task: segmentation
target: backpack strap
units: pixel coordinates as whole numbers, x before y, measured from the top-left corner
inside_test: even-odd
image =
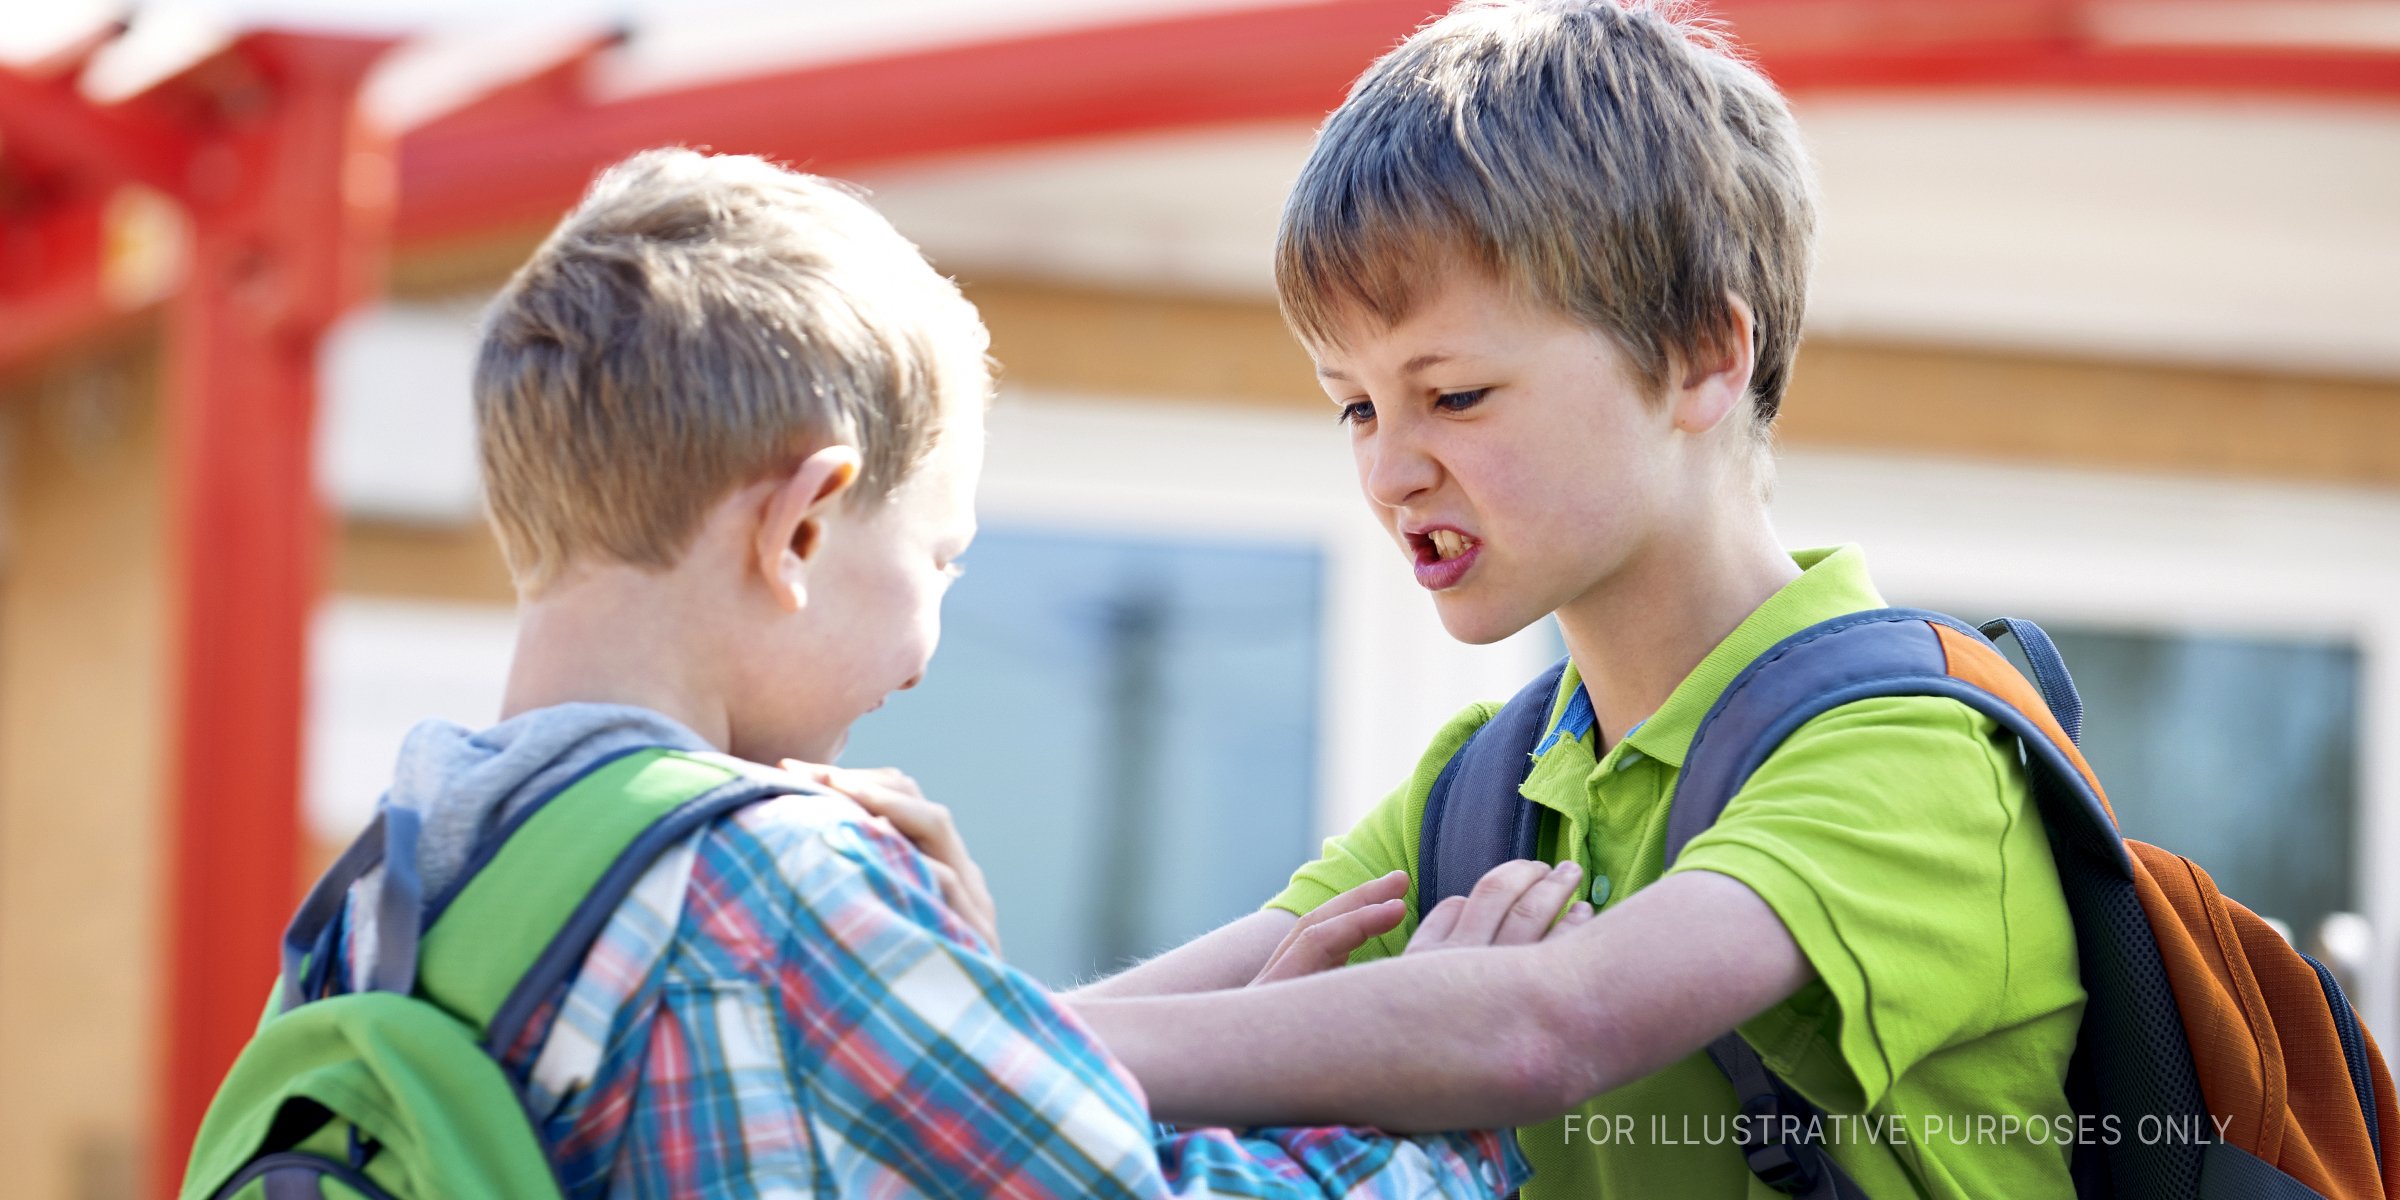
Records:
[[[1466,895],[1487,871],[1507,861],[1536,858],[1541,821],[1541,809],[1520,795],[1568,660],[1563,659],[1518,692],[1496,715],[1477,730],[1443,768],[1429,792],[1422,815],[1415,892],[1419,918],[1447,897]]]
[[[306,981],[324,978],[337,947],[343,894],[376,865],[385,866],[380,893],[362,915],[374,925],[375,954],[362,982],[365,990],[420,994],[469,1024],[496,1056],[514,1044],[542,1000],[576,969],[618,906],[658,856],[713,819],[748,803],[796,790],[790,782],[753,776],[727,761],[661,748],[643,748],[604,761],[559,791],[522,809],[477,851],[449,893],[425,904],[414,863],[415,812],[388,806],[305,900],[285,938],[282,1004],[286,1011],[317,992]]]
[[[608,764],[533,813],[428,921],[419,991],[484,1031],[486,1045],[496,1056],[508,1052],[548,994],[578,969],[607,923],[656,858],[713,820],[751,803],[798,790],[797,781],[754,777],[730,762],[679,751],[642,751]]]
[[[1848,614],[1800,631],[1763,653],[1731,681],[1696,730],[1672,803],[1665,852],[1670,866],[1690,839],[1714,823],[1732,797],[1782,741],[1810,719],[1843,705],[1870,698],[1917,695],[1946,697],[1964,702],[2022,738],[2037,773],[2064,774],[2084,783],[2051,822],[2082,849],[2132,868],[2110,808],[2077,744],[2082,706],[2055,646],[2032,622],[2005,618],[1984,628],[2018,635],[2042,682],[2038,691],[2002,659],[1984,633],[1946,615],[1916,609],[1888,608]],[[2072,732],[2054,712],[2063,710],[2075,722]]]
[[[2379,1172],[2383,1161],[2383,1147],[2379,1133],[2381,1122],[2375,1091],[2375,1059],[2368,1053],[2362,1025],[2358,1021],[2354,1010],[2334,973],[2315,957],[2302,953],[2300,957],[2316,976],[2335,1024],[2337,1037],[2356,1099],[2370,1135],[2370,1147]]]

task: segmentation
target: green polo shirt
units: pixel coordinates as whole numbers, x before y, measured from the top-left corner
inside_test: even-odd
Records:
[[[1836,1158],[1874,1198],[2071,1196],[2067,1167],[2073,1122],[2062,1088],[2083,1005],[2071,922],[2014,741],[1970,707],[1943,697],[1865,700],[1824,713],[1795,732],[1732,799],[1718,823],[1689,843],[1673,869],[1713,871],[1742,881],[1772,906],[1812,965],[1818,979],[1739,1030],[1773,1069],[1837,1119],[1828,1129]],[[1695,668],[1654,714],[1596,758],[1595,734],[1547,739],[1521,793],[1556,814],[1540,844],[1545,860],[1577,859],[1603,909],[1660,878],[1674,781],[1699,722],[1735,675],[1778,640],[1829,617],[1882,606],[1856,547],[1795,553],[1803,573],[1760,606]],[[1733,1090],[1702,1053],[1588,1101],[1568,1117],[1516,1132],[1536,1172],[1527,1200],[1672,1196],[1777,1198],[1752,1178],[1732,1140]],[[1415,876],[1424,799],[1444,763],[1498,708],[1485,703],[1458,715],[1438,734],[1410,780],[1298,872],[1271,905],[1299,914],[1351,887],[1399,868]],[[1398,954],[1415,928],[1413,919],[1359,951],[1359,960]],[[1571,666],[1551,707],[1554,732],[1581,684]]]

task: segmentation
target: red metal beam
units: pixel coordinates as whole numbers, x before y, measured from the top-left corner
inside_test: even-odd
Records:
[[[563,98],[554,108],[501,127],[447,122],[410,133],[401,146],[402,194],[394,234],[403,246],[550,220],[577,196],[597,169],[633,150],[659,144],[688,144],[771,156],[819,169],[1083,136],[1324,113],[1339,100],[1349,79],[1426,15],[1423,2],[1352,1],[1206,14],[936,49],[867,61],[846,62],[597,104]]]
[[[1956,48],[1905,56],[1863,54],[1779,57],[1764,64],[1780,86],[1794,93],[1841,90],[2004,91],[2038,90],[2179,93],[2198,96],[2255,95],[2400,103],[2400,53],[2359,51],[2132,46],[2094,47],[2070,44],[2020,47]]]
[[[356,89],[386,41],[263,34],[246,37],[178,83],[223,117],[206,146],[227,168],[198,210],[193,279],[169,309],[168,370],[174,533],[181,585],[166,918],[167,990],[159,1009],[167,1050],[150,1195],[173,1194],[192,1135],[226,1069],[250,1034],[273,975],[278,938],[296,900],[306,638],[326,529],[312,474],[316,360],[324,328],[378,279],[389,197],[388,147],[357,118]]]
[[[827,171],[955,152],[1091,136],[1271,119],[1313,119],[1328,111],[1366,63],[1444,5],[1416,0],[1338,0],[1153,19],[824,65],[600,103],[551,79],[534,104],[514,90],[485,112],[472,106],[403,138],[397,238],[403,248],[547,222],[573,201],[597,169],[638,148],[673,143],[760,154]],[[2400,102],[2400,54],[2276,48],[2162,47],[2103,45],[2088,34],[2087,4],[2054,0],[1722,0],[1711,8],[1778,81],[1791,90],[2049,88],[2215,93],[2248,92]]]
[[[0,154],[39,173],[69,173],[91,180],[110,182],[137,181],[169,193],[185,184],[188,144],[179,131],[133,107],[96,105],[77,93],[72,78],[40,78],[13,67],[0,64]]]

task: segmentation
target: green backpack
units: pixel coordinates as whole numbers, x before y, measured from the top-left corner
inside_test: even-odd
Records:
[[[500,1063],[550,996],[578,967],[622,901],[658,856],[721,814],[793,788],[747,774],[738,760],[648,747],[607,760],[552,796],[525,808],[473,855],[458,884],[426,906],[416,868],[417,812],[387,807],[309,893],[286,932],[281,978],[259,1030],[236,1061],[204,1119],[187,1168],[181,1200],[403,1200],[415,1197],[560,1197],[563,1192],[518,1088]],[[360,991],[329,996],[348,891],[378,863],[386,867],[379,896],[365,897],[350,921],[373,924],[377,950]]]

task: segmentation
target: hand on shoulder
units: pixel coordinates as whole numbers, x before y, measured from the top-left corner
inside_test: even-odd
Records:
[[[947,807],[926,798],[914,779],[895,768],[852,769],[787,759],[781,766],[848,797],[904,837],[925,856],[945,903],[985,941],[995,958],[1000,954],[996,907],[982,871],[969,852]]]

